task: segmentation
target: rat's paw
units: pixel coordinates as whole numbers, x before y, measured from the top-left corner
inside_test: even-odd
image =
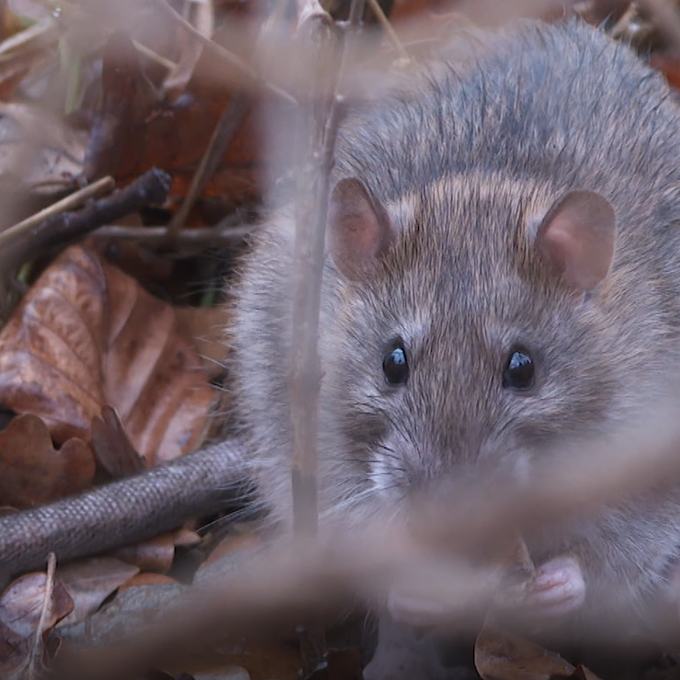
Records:
[[[523,598],[518,604],[519,612],[523,615],[535,620],[549,621],[561,618],[576,611],[581,608],[585,601],[586,589],[584,578],[578,561],[574,557],[562,556],[549,561],[537,568],[533,579],[528,585]]]

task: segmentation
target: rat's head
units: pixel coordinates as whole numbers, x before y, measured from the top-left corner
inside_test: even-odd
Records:
[[[489,177],[443,180],[397,202],[381,204],[358,179],[342,179],[331,194],[328,249],[344,283],[341,327],[348,330],[326,364],[331,389],[341,394],[343,431],[350,444],[352,461],[362,466],[377,491],[400,494],[442,474],[485,465],[521,473],[532,456],[564,438],[599,426],[613,408],[617,387],[611,352],[611,324],[606,307],[616,236],[614,209],[602,195],[587,190],[557,192],[541,185],[505,182]]]

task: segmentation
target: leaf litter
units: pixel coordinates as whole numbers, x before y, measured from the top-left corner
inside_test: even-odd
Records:
[[[223,329],[229,322],[223,309],[197,306],[196,281],[215,278],[215,251],[183,248],[180,239],[151,248],[134,242],[119,243],[117,267],[110,263],[111,241],[93,239],[31,256],[26,280],[30,286],[0,333],[0,403],[16,415],[0,434],[0,505],[20,510],[73,494],[107,478],[121,478],[194,450],[214,424],[211,411],[224,364]],[[0,195],[8,197],[5,219],[19,220],[86,182],[111,174],[120,188],[154,166],[170,172],[172,183],[168,201],[132,216],[139,229],[170,222],[186,195],[220,117],[237,95],[236,76],[216,54],[168,19],[168,15],[136,7],[123,22],[125,2],[104,21],[91,6],[22,0],[20,14],[16,2],[2,3],[0,57]],[[9,585],[0,598],[0,676],[10,678],[40,678],[61,650],[45,643],[56,639],[72,649],[117,643],[133,629],[159,618],[186,587],[186,560],[191,572],[219,558],[257,547],[257,538],[230,535],[207,560],[206,532],[195,533],[196,524],[111,553],[22,576]],[[254,107],[241,118],[185,223],[186,231],[216,224],[238,206],[251,206],[261,201],[266,165]],[[266,641],[229,635],[220,644],[197,655],[191,668],[156,669],[154,678],[295,678],[302,662],[294,633]],[[559,677],[595,679],[594,673],[533,642],[488,624],[478,634],[467,676],[493,680],[540,680]],[[607,20],[613,34],[651,52],[650,61],[676,88],[680,83],[678,59],[635,2],[578,2],[580,13],[593,23]],[[448,13],[464,3],[429,0],[403,0],[386,4],[397,34],[411,54],[425,54],[445,38],[461,15]],[[246,19],[255,27],[262,20],[253,2],[185,2],[184,15],[202,36],[248,61],[253,45],[224,28],[230,21]],[[313,677],[360,678],[359,644],[329,651],[329,667]],[[409,43],[413,19],[429,24],[434,40]],[[479,21],[484,8],[502,18],[513,3],[479,3],[472,13]],[[663,677],[677,677],[677,666],[668,661]],[[164,30],[147,32],[150,15]],[[555,2],[548,16],[559,15],[563,7]],[[227,250],[237,254],[242,246],[238,239]],[[343,3],[338,0],[331,9],[342,15]],[[261,94],[247,93],[253,107]],[[168,295],[170,279],[181,284]],[[195,306],[177,306],[190,298]]]

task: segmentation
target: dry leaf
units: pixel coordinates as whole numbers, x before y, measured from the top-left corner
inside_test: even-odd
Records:
[[[149,464],[174,458],[192,449],[198,441],[213,394],[197,356],[170,306],[153,297],[120,271],[104,262],[88,246],[73,246],[65,251],[41,276],[24,298],[0,334],[0,401],[18,413],[34,413],[44,420],[57,443],[74,436],[89,440],[91,422],[106,404],[115,408],[133,445]]]
[[[575,670],[573,666],[556,653],[551,652],[532,642],[519,636],[501,630],[487,623],[480,632],[475,643],[474,658],[475,667],[483,680],[550,680],[553,675],[570,676]]]
[[[571,680],[600,680],[600,678],[586,667],[582,665],[578,665],[575,669],[571,677]]]
[[[176,314],[189,333],[206,370],[211,377],[215,377],[224,371],[224,367],[227,354],[227,348],[225,336],[229,323],[225,309],[221,307],[177,307]]]
[[[71,563],[58,569],[57,574],[73,601],[74,609],[60,625],[66,625],[82,621],[98,609],[107,597],[139,572],[139,568],[135,566],[111,557],[96,557]]]
[[[53,194],[73,187],[75,178],[81,174],[86,137],[83,133],[70,131],[55,119],[31,110],[30,105],[0,104],[0,111],[5,114],[0,119],[0,185],[16,192],[18,187],[23,191],[29,191],[35,194],[55,195]],[[36,148],[35,143],[38,138],[44,143]]]
[[[649,65],[662,73],[670,85],[676,90],[680,90],[680,60],[671,54],[667,54],[655,53],[650,56],[649,61]]]
[[[166,573],[171,568],[175,552],[174,533],[166,533],[140,543],[115,550],[112,554],[125,562],[136,565],[140,571],[149,572]]]
[[[97,462],[104,469],[115,479],[133,475],[142,471],[145,467],[144,460],[138,453],[130,441],[115,410],[107,406],[103,406],[101,417],[95,416],[92,421],[91,429],[92,445]]]
[[[168,608],[177,603],[177,599],[186,593],[189,587],[174,583],[170,585],[161,585],[141,586],[124,589],[110,602],[93,614],[87,621],[59,627],[59,634],[74,647],[93,647],[123,644],[125,640],[134,639],[135,635],[161,621],[167,616]]]
[[[43,634],[53,629],[55,625],[73,610],[73,602],[64,586],[58,581],[50,581],[46,573],[30,573],[13,582],[0,598],[0,677],[6,680],[21,679],[28,677],[25,673],[29,668],[32,660],[36,655],[40,660]]]
[[[105,50],[102,85],[104,93],[101,110],[96,112],[84,173],[90,179],[109,174],[125,184],[152,167],[161,167],[173,176],[172,195],[178,197],[185,195],[196,168],[206,150],[214,129],[223,111],[229,104],[232,96],[222,85],[213,83],[206,70],[224,70],[224,63],[215,66],[213,57],[203,53],[196,66],[194,75],[182,97],[172,104],[160,99],[152,91],[141,70],[137,53],[127,37],[113,36]],[[204,191],[205,196],[218,196],[227,203],[236,204],[250,203],[257,197],[259,150],[257,142],[258,120],[254,113],[244,120],[225,153],[221,164]]]
[[[187,528],[181,528],[173,532],[173,539],[176,547],[190,548],[200,544],[203,540],[199,534],[194,531]]]
[[[122,591],[128,588],[133,588],[142,586],[165,585],[171,585],[177,583],[176,580],[164,574],[145,572],[146,573],[137,574],[123,585],[121,586],[120,591]]]
[[[95,461],[90,447],[79,438],[68,439],[59,450],[55,450],[49,431],[40,418],[30,413],[14,418],[0,434],[0,503],[20,509],[43,504],[85,490],[92,485],[95,472]]]
[[[224,565],[228,562],[233,562],[236,566],[243,553],[251,553],[263,545],[262,538],[254,534],[246,535],[230,535],[219,542],[208,558],[203,563],[199,570],[206,569],[215,562]]]
[[[101,109],[95,116],[84,166],[84,174],[91,179],[111,174],[115,177],[128,176],[135,177],[140,174],[139,165],[144,146],[140,143],[146,136],[147,116],[157,100],[157,93],[142,71],[138,53],[127,35],[117,31],[112,34],[103,50],[102,90],[103,94]],[[127,142],[121,145],[123,135]]]

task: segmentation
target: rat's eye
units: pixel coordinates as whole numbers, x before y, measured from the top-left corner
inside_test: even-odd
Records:
[[[383,359],[383,371],[387,381],[392,385],[403,384],[407,381],[409,373],[406,351],[401,341],[396,341],[387,352]]]
[[[526,350],[517,347],[510,352],[507,362],[503,372],[503,387],[508,387],[520,390],[528,389],[532,386],[534,381],[535,365],[533,359]]]

